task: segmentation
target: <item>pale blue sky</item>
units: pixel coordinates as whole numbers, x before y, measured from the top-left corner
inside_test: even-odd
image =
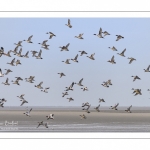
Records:
[[[1,65],[0,67],[4,74],[6,68],[12,69],[13,72],[1,78],[0,77],[0,82],[4,82],[8,76],[9,82],[14,79],[15,76],[21,76],[23,79],[30,76],[30,75],[35,76],[35,83],[31,84],[24,81],[20,81],[20,86],[12,84],[9,86],[0,85],[1,89],[1,94],[0,98],[5,98],[8,100],[3,106],[20,106],[21,103],[16,96],[23,94],[25,94],[24,98],[30,103],[23,105],[26,106],[81,106],[83,102],[88,102],[93,106],[99,105],[99,98],[104,98],[106,102],[101,104],[101,106],[108,106],[113,105],[118,102],[122,106],[128,106],[132,104],[134,106],[150,106],[150,93],[146,90],[150,88],[149,81],[150,73],[145,73],[143,69],[146,69],[150,63],[149,53],[150,51],[150,18],[91,18],[70,18],[73,28],[69,29],[66,25],[68,18],[8,18],[1,18],[1,27],[0,46],[4,47],[5,52],[15,48],[14,43],[26,39],[33,34],[33,44],[22,42],[23,50],[22,54],[24,54],[28,51],[35,50],[39,51],[41,48],[43,60],[38,60],[29,53],[29,59],[25,58],[19,58],[11,53],[12,57],[2,56],[0,59]],[[69,91],[69,95],[62,98],[62,92],[64,92],[66,86],[70,86],[71,82],[77,82],[82,78],[84,78],[82,84],[88,87],[89,91],[83,92],[78,85],[74,85],[74,91]],[[60,61],[73,58],[78,54],[80,50],[85,50],[88,54],[88,56],[95,52],[95,61],[91,60],[84,55],[78,57],[79,64],[72,61],[70,65],[67,65]],[[101,39],[93,35],[94,33],[98,34],[100,26],[103,31],[107,31],[112,35],[104,37],[106,39]],[[43,80],[43,87],[50,87],[49,93],[44,93],[33,86],[37,84]],[[22,64],[17,66],[12,67],[6,63],[11,61],[13,58],[20,59]],[[117,48],[119,53],[126,48],[125,57],[121,57],[115,52],[107,48],[113,46]],[[41,47],[38,43],[44,40],[48,40],[47,44],[51,45],[49,50],[42,49]],[[132,88],[138,88],[142,89],[142,95],[132,96]],[[103,81],[106,81],[111,78],[113,85],[108,88],[106,88],[101,85]],[[69,50],[68,52],[64,51],[61,52],[59,47],[67,44],[70,43]],[[107,62],[114,54],[116,63],[115,66]],[[84,33],[83,38],[83,41],[73,37],[81,33]],[[57,36],[50,39],[46,32],[53,32]],[[116,41],[116,34],[124,35],[124,39]],[[133,81],[132,75],[138,75],[141,79],[134,82]],[[128,57],[133,57],[137,59],[130,65]],[[67,75],[65,77],[59,78],[58,72],[63,72]],[[67,97],[71,97],[75,100],[68,103]]]

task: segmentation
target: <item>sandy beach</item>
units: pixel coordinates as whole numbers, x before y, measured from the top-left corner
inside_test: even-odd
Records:
[[[40,110],[36,109],[32,111],[31,112],[31,117],[26,116],[23,114],[26,110],[7,110],[9,109],[3,110],[1,108],[0,113],[0,131],[23,131],[30,132],[34,131],[39,132],[39,131],[58,132],[150,132],[150,110],[133,110],[132,113],[127,113],[123,110],[116,111],[114,110],[102,110],[99,112],[97,112],[93,110],[92,109],[90,113],[86,113],[85,111],[81,110],[73,110],[65,109],[59,110],[55,109],[47,110]],[[40,122],[43,121],[44,123],[48,122],[48,128],[45,128],[45,126],[41,126],[37,129],[38,122]],[[50,114],[51,113],[53,113],[55,118],[53,119],[47,120],[46,116]],[[17,122],[17,125],[5,125],[6,121],[10,123],[13,122]],[[85,114],[87,118],[85,119],[81,119],[80,115],[83,115],[81,114]]]

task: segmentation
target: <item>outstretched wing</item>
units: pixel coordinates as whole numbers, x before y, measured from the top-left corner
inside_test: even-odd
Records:
[[[83,78],[78,82],[81,84],[83,80]]]
[[[28,39],[29,42],[33,36],[32,34]]]

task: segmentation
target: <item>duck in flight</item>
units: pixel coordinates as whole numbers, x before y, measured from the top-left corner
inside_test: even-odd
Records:
[[[110,106],[111,108],[109,109],[113,109],[118,110],[117,108],[119,104],[118,102],[117,104],[114,105],[116,106]]]
[[[68,20],[68,24],[64,24],[70,28],[72,28],[71,22],[69,18]]]
[[[113,45],[112,49],[111,47],[107,47],[110,49],[114,51],[118,51],[117,50]]]
[[[84,86],[82,84],[83,78],[78,82],[80,83],[74,83],[80,86]]]
[[[131,64],[135,59],[136,61],[136,59],[132,57],[128,57],[129,60],[130,58],[129,64]]]
[[[13,72],[13,71],[9,69],[5,69],[6,71],[5,75],[8,75],[8,73]]]
[[[82,54],[87,54],[87,52],[83,51],[78,51],[81,53],[80,56],[84,55]]]
[[[60,78],[63,76],[67,76],[65,74],[61,72],[62,73],[57,73],[60,74]]]
[[[29,43],[33,43],[31,40],[31,38],[34,36],[32,35],[26,40],[22,40],[28,42]]]
[[[22,101],[21,105],[19,106],[21,106],[26,103],[27,103],[29,102],[24,99],[19,100]]]
[[[43,90],[40,91],[47,93],[49,92],[46,90],[50,89],[50,87],[47,87]]]
[[[137,79],[142,80],[137,76],[130,76],[133,77],[133,81],[135,81]]]
[[[131,113],[131,110],[130,110],[132,106],[132,105],[128,107],[125,111],[129,113]]]
[[[78,35],[80,36],[75,36],[75,38],[81,39],[85,39],[82,37],[84,33],[80,34]]]
[[[100,112],[99,107],[100,107],[100,103],[98,106],[94,108],[97,112]]]
[[[116,63],[114,59],[114,56],[112,56],[111,60],[106,61],[109,62],[113,64],[117,64]]]
[[[7,78],[5,82],[2,82],[2,84],[6,85],[10,85],[8,82],[9,79]]]
[[[118,41],[123,38],[124,38],[124,37],[120,35],[116,35],[117,37],[116,41]]]
[[[124,52],[125,54],[126,49],[125,49],[120,53],[116,53],[119,54],[121,56],[125,57]]]
[[[87,117],[83,114],[84,115],[78,115],[82,118],[80,119],[86,119]]]
[[[44,82],[41,82],[37,85],[34,86],[40,89],[43,89],[43,87],[41,86],[43,83]]]
[[[73,61],[78,63],[77,57],[78,59],[78,54],[77,54],[74,59],[70,59]]]
[[[50,115],[45,117],[47,117],[47,120],[52,119],[54,119],[54,114],[48,114]]]
[[[47,32],[46,34],[50,34],[49,40],[50,39],[52,39],[52,37],[57,36],[55,34],[51,32]]]
[[[93,34],[100,38],[104,38],[102,35],[102,29],[101,27],[98,34]]]
[[[31,117],[30,114],[31,110],[32,112],[32,107],[31,109],[27,111],[24,113],[22,113],[29,117]]]
[[[94,55],[96,54],[94,53],[92,54],[90,55],[92,56],[86,56],[92,60],[95,60]]]
[[[62,49],[59,51],[65,51],[63,50],[68,51],[69,51],[68,48],[70,44],[69,42],[66,46],[64,46],[60,47],[62,46],[58,47]]]

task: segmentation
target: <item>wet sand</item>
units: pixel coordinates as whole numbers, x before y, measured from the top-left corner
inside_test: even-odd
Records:
[[[4,123],[6,121],[10,122],[15,121],[13,122],[18,122],[18,126],[8,126],[11,127],[18,127],[17,131],[37,131],[35,132],[42,131],[69,132],[67,131],[76,132],[110,132],[135,132],[150,132],[150,110],[133,110],[132,113],[128,113],[123,110],[118,111],[112,110],[102,110],[99,112],[97,112],[93,110],[92,109],[90,113],[86,113],[85,111],[79,110],[56,110],[52,109],[54,110],[35,110],[31,111],[31,117],[26,116],[23,114],[26,110],[0,110],[0,131],[6,131],[7,129]],[[42,122],[41,121],[47,122],[49,127],[48,129],[43,126],[38,127],[37,129],[38,122]],[[50,114],[51,113],[53,113],[55,118],[53,119],[47,120],[46,116]],[[81,119],[80,115],[83,115],[81,114],[85,114],[87,118],[85,119]]]

